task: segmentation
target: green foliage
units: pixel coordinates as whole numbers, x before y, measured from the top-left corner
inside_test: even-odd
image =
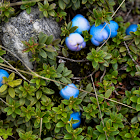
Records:
[[[112,93],[112,91],[116,88],[111,85],[112,83],[112,81],[109,81],[103,80],[103,83],[99,83],[98,81],[98,85],[100,86],[99,92],[101,93],[105,93],[105,97],[108,98],[109,98]],[[110,74],[109,77],[111,76]]]
[[[19,102],[14,100],[11,98],[9,100],[9,104],[10,106],[5,108],[4,111],[7,112],[7,115],[12,115],[13,118],[16,118],[16,115],[20,115],[21,114],[21,110],[19,109],[20,105],[20,103]]]
[[[56,21],[58,22],[62,22],[60,21],[64,19],[65,21],[66,19],[67,13],[62,10],[59,8],[58,7],[56,14],[55,12]]]
[[[13,135],[12,130],[12,128],[8,128],[7,130],[1,128],[0,131],[0,136],[1,136],[5,139],[9,138],[7,137]]]
[[[109,81],[109,79],[112,83],[117,84],[117,80],[115,79],[117,79],[118,71],[113,71],[112,68],[109,72],[109,74],[106,74],[104,78],[104,79]]]
[[[0,24],[2,21],[7,22],[8,22],[8,20],[14,13],[15,9],[11,7],[10,6],[10,2],[8,2],[4,1],[4,3],[0,5],[0,12],[1,10],[0,19]]]
[[[84,41],[86,42],[90,40],[92,37],[93,36],[89,34],[87,30],[85,31],[82,32],[82,33],[84,37]]]
[[[27,14],[30,14],[31,12],[31,6],[33,6],[37,3],[36,2],[32,2],[29,0],[22,0],[22,2],[26,4],[23,4],[19,7],[21,8],[19,9],[26,10]]]
[[[32,132],[33,131],[31,131],[24,133],[20,132],[19,135],[22,140],[33,140],[37,139],[37,136],[33,135]]]
[[[19,7],[15,5],[12,9],[10,2],[3,1],[5,2],[0,5],[0,22],[7,22],[9,18],[13,15],[17,16],[21,10],[26,10],[27,13],[30,14],[32,6],[36,6],[41,12],[40,17],[47,18],[54,16],[61,27],[61,39],[54,40],[53,35],[49,36],[41,32],[37,38],[32,37],[27,41],[22,41],[22,42],[26,48],[22,51],[32,55],[31,61],[34,67],[32,71],[40,75],[40,77],[29,72],[23,73],[27,69],[22,66],[19,67],[19,62],[17,62],[6,60],[12,65],[28,79],[28,82],[19,78],[18,74],[11,73],[7,70],[10,75],[9,78],[3,77],[3,84],[0,88],[0,136],[4,139],[11,139],[10,137],[21,140],[58,140],[62,139],[79,140],[105,140],[106,136],[110,140],[139,140],[140,136],[140,128],[139,124],[140,120],[140,90],[139,86],[140,66],[138,65],[140,60],[140,26],[138,23],[138,28],[136,32],[131,32],[128,37],[125,33],[126,29],[130,24],[129,22],[125,23],[128,19],[118,10],[116,15],[112,15],[123,0],[57,0],[46,0],[42,2],[36,1],[22,0],[23,4]],[[78,13],[83,15],[89,19],[91,25],[95,24],[97,26],[102,23],[107,22],[107,23],[115,17],[114,21],[118,23],[119,27],[117,36],[108,40],[104,46],[97,47],[92,45],[90,41],[91,36],[88,31],[83,31],[82,34],[86,43],[86,47],[79,52],[73,52],[68,50],[63,47],[66,36],[67,37],[77,29],[77,27],[72,27],[71,19]],[[69,100],[65,100],[60,97],[59,92],[65,84],[70,84],[73,83],[80,89],[78,98],[71,97]],[[71,125],[79,121],[77,120],[70,119],[70,114],[74,111],[79,111],[81,114],[81,124],[79,128],[73,129]],[[127,15],[129,5],[133,5],[133,1],[131,0],[122,3],[121,10]],[[135,7],[130,11],[129,16],[134,15],[134,20],[139,14],[139,9],[137,6],[137,2],[135,2]],[[0,48],[0,56],[3,58],[7,58],[7,52]],[[57,63],[60,62],[58,55],[70,58],[64,58],[65,62]],[[0,60],[1,67],[5,66],[8,70],[12,68],[6,67],[1,58]],[[95,87],[94,89],[90,78],[92,74]],[[134,63],[134,59],[138,64]],[[95,92],[97,96],[95,99]]]
[[[96,25],[94,26],[99,26],[101,23],[106,22],[108,23],[111,19],[112,21],[111,14],[113,13],[109,12],[107,12],[104,8],[103,10],[99,9],[100,10],[93,9],[93,13],[89,18],[91,25],[94,24]]]
[[[68,70],[68,68],[64,66],[64,63],[60,63],[62,64],[59,64],[56,70],[57,78],[56,76],[56,81],[60,81],[64,83],[69,84],[71,83],[71,79],[69,79],[73,77],[72,71],[70,70]],[[57,83],[55,82],[56,85],[60,87],[61,90],[62,86],[60,83]]]
[[[70,98],[69,100],[63,100],[62,103],[66,105],[71,109],[75,110],[76,112],[80,111],[80,109],[78,105],[83,101],[80,99],[75,98],[71,97]]]
[[[66,36],[65,37],[61,42],[62,45],[65,40],[65,38],[69,36],[69,34],[74,32],[78,27],[76,26],[72,27],[72,22],[69,22],[68,25],[65,21],[65,24],[61,27],[61,31],[62,31],[60,35],[62,36]]]
[[[102,70],[105,68],[103,67],[109,67],[109,65],[108,58],[109,60],[112,56],[112,55],[106,52],[105,52],[102,50],[96,51],[93,47],[91,51],[91,52],[87,54],[87,58],[89,61],[93,61],[92,62],[93,69],[94,67],[97,71],[99,68]]]
[[[3,84],[0,88],[0,92],[2,97],[6,97],[6,98],[8,101],[10,97],[13,98],[16,96],[15,87],[19,86],[22,82],[22,79],[18,79],[14,80],[15,76],[15,73],[11,73],[7,79],[7,77],[3,77]]]
[[[80,7],[80,0],[71,0],[73,1],[67,0],[58,0],[59,7],[63,10],[66,8],[68,8],[72,7],[73,10],[79,9]]]
[[[105,131],[109,139],[115,140],[115,137],[113,137],[119,133],[118,127],[119,128],[123,128],[124,126],[122,122],[122,120],[123,116],[120,114],[118,114],[115,112],[111,113],[110,114],[110,118],[106,118],[103,120],[105,125],[104,127],[101,121],[100,125],[97,125],[96,128],[98,130],[94,130],[94,134],[97,136],[95,138],[99,137],[98,138],[98,140],[105,140],[106,138]]]
[[[30,52],[30,51],[32,52],[32,56],[31,60],[32,62],[35,61],[39,62],[43,59],[47,59],[47,58],[52,60],[56,60],[56,56],[57,54],[56,50],[58,49],[58,44],[60,43],[60,39],[57,39],[53,41],[53,36],[51,35],[52,36],[47,36],[47,35],[41,32],[40,32],[38,37],[39,39],[38,43],[39,42],[38,44],[36,39],[31,37],[28,42],[26,41],[22,41],[22,43],[27,47],[24,51],[23,49],[23,52]]]
[[[51,16],[55,16],[55,10],[54,10],[56,6],[56,4],[55,3],[49,4],[48,0],[44,0],[44,5],[40,2],[38,2],[38,7],[39,9],[42,13],[41,17],[45,16],[46,17]]]

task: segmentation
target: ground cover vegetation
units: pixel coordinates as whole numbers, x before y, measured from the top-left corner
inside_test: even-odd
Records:
[[[34,64],[34,71],[27,67],[23,67],[24,63],[19,61],[18,62],[8,61],[2,57],[8,52],[1,43],[0,48],[0,68],[4,69],[9,73],[9,77],[3,77],[3,84],[0,88],[0,139],[15,140],[59,140],[63,139],[78,140],[140,140],[140,52],[140,24],[138,24],[140,15],[140,4],[138,0],[51,0],[40,0],[36,1],[24,0],[20,1],[16,0],[11,0],[9,1],[2,1],[0,4],[0,23],[7,22],[11,16],[16,16],[25,9],[29,15],[31,11],[31,7],[37,6],[42,13],[41,13],[40,17],[55,17],[55,20],[61,25],[61,31],[60,38],[53,40],[53,36],[48,36],[43,33],[39,34],[38,39],[32,38],[28,41],[21,42],[27,47],[23,52],[32,52],[32,58],[31,60]],[[105,22],[110,23],[109,21],[112,20],[118,23],[119,27],[117,31],[117,37],[109,38],[98,46],[93,45],[91,42],[92,35],[87,31],[82,31],[82,36],[87,45],[79,51],[75,52],[68,49],[65,43],[66,38],[78,28],[76,26],[72,27],[72,18],[78,14],[83,15],[89,22],[92,27],[94,23],[96,27]],[[62,98],[59,93],[62,88],[73,82],[79,90],[79,94],[77,98],[72,97],[68,100]],[[137,24],[137,30],[129,35],[126,35],[126,29],[132,24]],[[74,112],[80,112],[79,120],[70,119],[70,115]],[[73,128],[72,124],[77,123],[80,119],[81,125],[77,128]]]

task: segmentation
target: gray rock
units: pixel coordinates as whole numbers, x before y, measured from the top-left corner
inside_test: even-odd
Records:
[[[59,38],[61,31],[61,30],[57,22],[52,18],[39,18],[40,12],[38,9],[39,8],[32,8],[31,11],[32,12],[28,15],[26,12],[26,11],[21,12],[17,17],[12,17],[9,21],[9,22],[4,24],[4,26],[2,26],[2,37],[1,39],[4,46],[13,52],[25,62],[27,66],[29,66],[32,70],[33,66],[32,63],[29,61],[30,59],[29,53],[23,53],[23,51],[26,47],[23,45],[21,41],[29,41],[30,38],[33,37],[37,38],[40,32],[42,32],[48,35],[48,36],[53,35],[55,40],[56,39]]]

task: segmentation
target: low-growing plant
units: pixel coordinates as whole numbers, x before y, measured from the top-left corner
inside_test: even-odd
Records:
[[[126,2],[118,0],[110,0],[106,1],[102,0],[53,0],[35,1],[24,0],[15,4],[5,1],[0,3],[0,22],[6,22],[12,15],[16,16],[22,11],[19,9],[25,10],[29,15],[31,12],[31,7],[33,6],[39,9],[42,18],[52,18],[57,21],[61,29],[60,39],[54,39],[53,35],[49,36],[42,32],[40,32],[36,38],[32,37],[28,40],[22,42],[25,47],[22,53],[28,53],[32,56],[30,60],[33,65],[33,69],[26,68],[18,61],[5,60],[10,51],[3,51],[4,47],[0,45],[0,66],[9,73],[7,77],[2,76],[1,82],[0,93],[0,137],[4,139],[35,140],[59,140],[63,139],[78,140],[136,140],[140,140],[140,128],[139,124],[140,120],[140,83],[139,79],[140,73],[139,58],[140,52],[140,25],[137,24],[138,27],[136,32],[130,32],[130,35],[126,35],[126,30],[132,23],[134,21],[138,23],[138,19],[135,21],[139,13],[138,1],[134,1],[130,0]],[[97,26],[102,24],[104,30],[104,22],[109,23],[111,19],[116,22],[119,26],[116,37],[109,38],[105,41],[107,35],[102,37],[103,41],[99,41],[100,46],[96,47],[91,41],[97,34],[93,37],[87,30],[83,31],[81,35],[86,43],[86,47],[78,52],[73,52],[66,48],[65,40],[70,34],[75,32],[79,24],[82,28],[82,22],[79,22],[74,28],[71,21],[76,14],[81,14],[84,19],[88,19],[92,28],[93,23]],[[60,95],[60,90],[67,88],[71,83],[75,84],[79,94],[75,98],[70,96],[69,100],[63,99]],[[79,119],[77,120],[70,115],[74,113],[78,115]],[[73,125],[79,123],[78,128],[74,128]],[[78,39],[77,46],[81,43]],[[128,9],[131,4],[133,8]],[[20,4],[22,6],[16,6]],[[1,24],[2,27],[4,23]]]

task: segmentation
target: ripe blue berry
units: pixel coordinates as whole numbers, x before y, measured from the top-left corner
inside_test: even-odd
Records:
[[[86,30],[89,31],[90,27],[89,21],[85,18],[83,18],[85,17],[80,14],[77,14],[72,20],[72,28],[74,26],[78,26],[77,30],[74,32],[81,34],[83,33],[81,32]]]
[[[2,69],[0,69],[0,87],[3,85],[2,80],[3,82],[3,77],[7,77],[8,79],[9,75],[8,72]]]

